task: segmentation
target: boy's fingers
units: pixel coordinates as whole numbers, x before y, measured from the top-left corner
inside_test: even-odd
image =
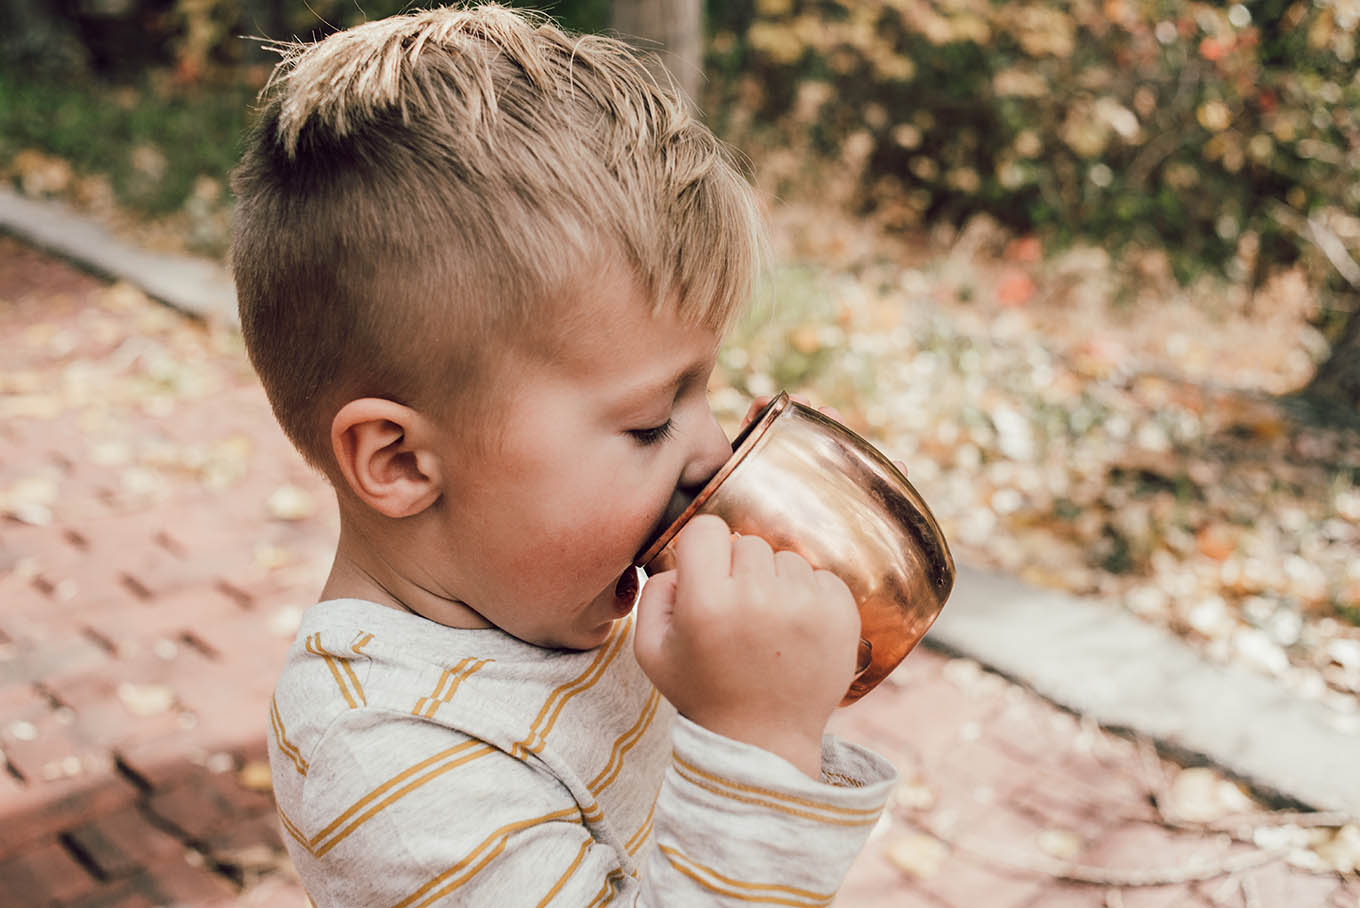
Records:
[[[907,466],[905,462],[901,460],[893,460],[892,462],[902,474],[904,477],[908,475]]]
[[[838,422],[845,422],[840,412],[834,407],[827,406],[819,408],[819,412],[820,412],[829,418]]]
[[[677,580],[676,570],[668,570],[649,577],[643,586],[637,602],[637,611],[643,611],[645,602],[651,611],[668,611],[674,600]]]
[[[650,664],[650,657],[660,658],[674,605],[677,578],[675,571],[666,571],[649,578],[643,588],[636,606],[635,652],[638,656],[640,665]]]
[[[843,580],[833,573],[825,570],[815,570],[813,574],[813,579],[822,596],[824,602],[835,604],[839,607],[859,614],[853,595]]]
[[[702,514],[692,518],[675,539],[677,584],[685,591],[686,598],[696,597],[699,602],[711,601],[716,597],[722,584],[730,577],[732,566],[732,546],[731,535],[726,523],[716,515]]]
[[[767,406],[772,399],[770,395],[761,395],[754,398],[743,420],[743,425],[751,423],[765,406]]]
[[[771,577],[775,575],[774,553],[769,544],[759,536],[745,535],[736,537],[732,544],[732,575],[736,576],[740,574],[752,577]]]
[[[810,585],[813,581],[813,569],[806,559],[794,552],[786,550],[782,550],[774,554],[773,559],[776,574],[781,578],[797,582],[801,585]]]

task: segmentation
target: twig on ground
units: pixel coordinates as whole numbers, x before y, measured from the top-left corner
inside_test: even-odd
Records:
[[[1244,833],[1248,836],[1260,828],[1291,826],[1306,828],[1330,827],[1337,828],[1357,822],[1357,817],[1342,812],[1282,811],[1263,811],[1250,813],[1233,814],[1206,823],[1196,824],[1196,828],[1227,833],[1237,839]]]
[[[1227,905],[1233,897],[1241,892],[1241,884],[1244,877],[1242,873],[1236,873],[1226,877],[1221,884],[1211,893],[1209,897],[1213,904],[1217,906]]]
[[[1332,231],[1317,219],[1301,215],[1285,204],[1277,202],[1272,207],[1272,211],[1278,219],[1304,239],[1310,240],[1336,270],[1353,288],[1360,290],[1360,265],[1348,253],[1345,243]]]
[[[1254,877],[1247,875],[1242,878],[1241,886],[1245,908],[1263,908],[1258,889]]]
[[[923,818],[917,820],[923,830],[956,850],[992,865],[998,865],[1021,872],[1041,874],[1074,883],[1121,888],[1131,888],[1174,885],[1211,880],[1227,874],[1237,874],[1282,858],[1290,848],[1261,849],[1209,859],[1195,858],[1180,866],[1160,868],[1111,868],[1060,860],[1041,855],[1019,855],[994,847],[982,848],[969,845],[954,837],[944,835]]]
[[[1169,786],[1164,767],[1158,754],[1154,743],[1146,737],[1138,736],[1135,740],[1139,757],[1138,768],[1142,783],[1152,801],[1159,817],[1166,823],[1168,819],[1164,810],[1165,796]]]

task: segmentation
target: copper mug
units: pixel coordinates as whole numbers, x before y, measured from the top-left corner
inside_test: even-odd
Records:
[[[942,609],[954,583],[955,568],[947,543],[927,505],[900,470],[885,456],[846,426],[780,393],[733,441],[733,454],[692,501],[634,560],[651,575],[675,567],[674,538],[696,513],[716,514],[735,532],[760,536],[774,548],[796,551],[815,567],[833,572],[846,583],[858,604],[862,624],[858,671],[841,705],[853,703],[882,681],[919,642]]]

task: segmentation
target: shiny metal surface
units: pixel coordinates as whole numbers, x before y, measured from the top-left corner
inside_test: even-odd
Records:
[[[954,582],[954,564],[945,540],[925,502],[893,463],[852,430],[781,393],[733,442],[734,454],[690,504],[635,560],[651,574],[674,567],[673,539],[693,515],[707,512],[722,517],[735,532],[762,536],[773,548],[795,550],[816,567],[834,572],[848,585],[859,606],[862,624],[859,671],[841,705],[853,703],[885,678],[919,642],[942,609]]]

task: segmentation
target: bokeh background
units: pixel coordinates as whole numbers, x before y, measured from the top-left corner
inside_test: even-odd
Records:
[[[743,153],[769,207],[779,259],[767,291],[724,358],[718,401],[737,415],[745,396],[787,386],[832,404],[908,463],[966,558],[1080,593],[1101,593],[1202,643],[1214,658],[1245,658],[1280,676],[1308,668],[1309,687],[1352,698],[1360,686],[1359,452],[1353,432],[1360,403],[1360,5],[1352,0],[1246,3],[767,0],[716,3],[585,0],[548,8],[568,26],[618,32],[662,53],[716,130]],[[0,46],[0,174],[27,196],[63,198],[149,246],[225,257],[233,204],[227,177],[272,60],[268,40],[307,39],[409,6],[389,0],[3,0],[12,22]]]
[[[1178,635],[1212,661],[1248,667],[1353,723],[1360,691],[1360,1],[1264,0],[1253,2],[946,0],[580,0],[546,8],[569,27],[619,33],[658,53],[714,129],[740,152],[768,208],[776,259],[766,287],[723,354],[712,392],[724,419],[735,426],[750,397],[785,388],[837,407],[850,424],[905,461],[963,562],[1014,574],[1029,583],[1109,601]],[[228,177],[279,40],[308,39],[422,3],[348,0],[0,0],[0,177],[25,197],[61,201],[143,247],[226,260],[233,213]],[[158,472],[229,484],[236,453],[227,448],[189,463],[133,448],[140,483],[154,493]],[[41,523],[57,492],[39,476],[0,486],[0,509],[12,523]],[[195,366],[166,364],[127,386],[128,396],[194,387]],[[9,416],[27,415],[40,392],[15,372],[3,378]],[[270,505],[281,520],[312,505],[288,492]],[[237,350],[214,334],[214,350]]]

